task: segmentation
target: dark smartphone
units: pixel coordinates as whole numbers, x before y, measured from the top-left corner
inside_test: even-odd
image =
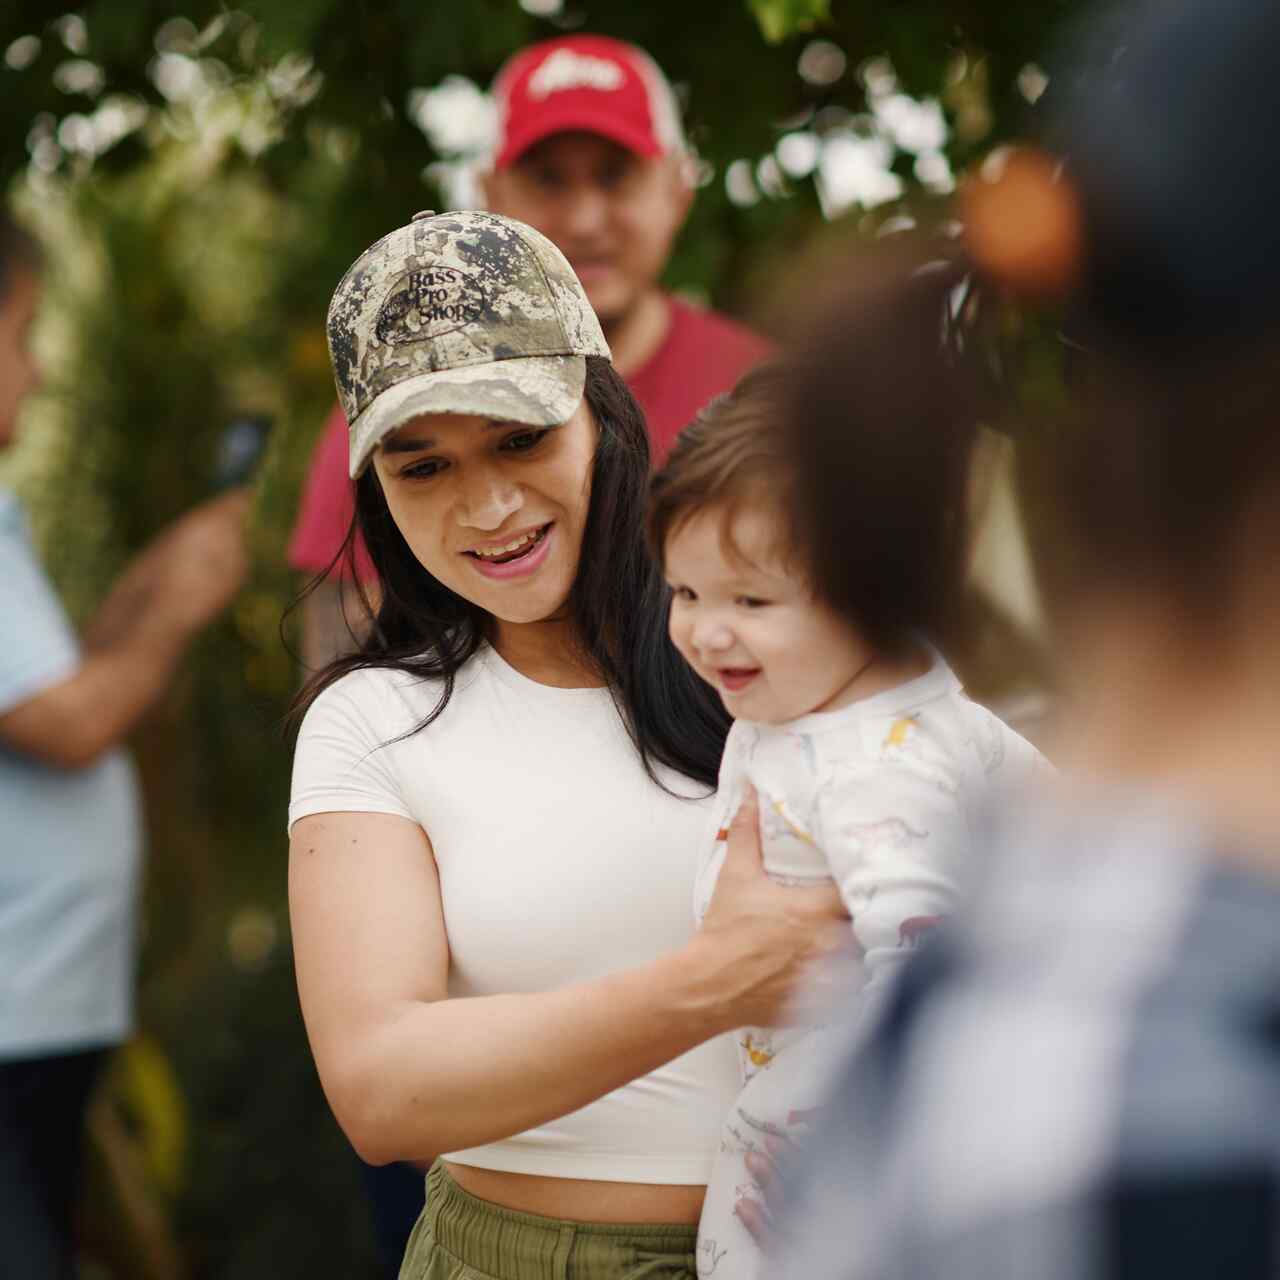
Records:
[[[270,416],[245,414],[236,417],[224,427],[218,438],[214,462],[214,490],[221,491],[237,487],[246,483],[251,479],[265,452],[272,423]]]

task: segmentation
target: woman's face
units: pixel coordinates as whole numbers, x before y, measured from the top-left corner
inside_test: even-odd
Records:
[[[590,500],[592,467],[599,432],[584,398],[570,420],[558,427],[539,428],[467,415],[435,414],[415,418],[384,439],[372,459],[391,515],[416,558],[434,579],[507,624],[547,621],[563,608],[575,579]]]

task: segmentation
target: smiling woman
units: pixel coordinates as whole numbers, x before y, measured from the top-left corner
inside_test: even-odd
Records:
[[[695,859],[728,723],[711,690],[682,663],[666,636],[667,593],[643,538],[648,452],[642,416],[616,371],[580,284],[559,252],[530,227],[491,214],[419,217],[368,250],[342,280],[330,309],[330,343],[350,436],[358,524],[383,587],[376,619],[361,651],[330,664],[304,693],[291,808],[290,898],[300,999],[321,1078],[338,1120],[367,1160],[433,1162],[427,1205],[401,1275],[521,1277],[533,1273],[567,1277],[694,1276],[694,1226],[735,1072],[730,1029],[776,1016],[813,964],[844,935],[834,893],[780,890],[760,873],[758,837],[745,821],[732,839],[721,893],[695,939],[691,908]],[[436,296],[445,277],[452,294],[478,301],[463,325],[439,312]]]

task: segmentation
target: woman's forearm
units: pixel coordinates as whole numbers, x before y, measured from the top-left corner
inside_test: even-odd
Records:
[[[457,998],[408,1005],[368,1038],[358,1059],[351,1059],[343,1081],[330,1082],[330,1100],[349,1137],[368,1161],[427,1160],[438,1154],[492,1142],[558,1118],[651,1071],[731,1025],[712,990],[719,961],[698,941],[642,967],[546,993]]]

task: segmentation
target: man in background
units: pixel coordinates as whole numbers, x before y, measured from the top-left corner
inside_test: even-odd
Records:
[[[686,145],[672,88],[651,58],[636,47],[603,36],[575,35],[535,44],[513,56],[496,76],[492,90],[498,110],[498,136],[479,183],[487,209],[535,226],[561,249],[578,275],[599,318],[615,362],[646,414],[655,461],[661,461],[678,433],[713,396],[727,390],[771,349],[762,338],[718,313],[690,305],[662,290],[660,279],[693,200],[694,163]],[[335,408],[314,454],[288,557],[293,568],[314,575],[330,569],[346,535],[353,513],[345,421]],[[343,570],[339,567],[304,601],[304,662],[313,670],[352,646],[351,609],[343,611]],[[356,548],[356,574],[367,583],[374,573],[362,548]]]
[[[131,1031],[134,946],[141,838],[138,796],[133,770],[120,745],[142,716],[164,694],[192,638],[228,604],[247,572],[242,525],[248,496],[235,491],[196,508],[165,531],[133,561],[108,594],[80,643],[34,554],[21,506],[13,495],[0,489],[0,1274],[32,1280],[66,1280],[75,1275],[73,1216],[79,1191],[84,1121],[90,1091],[108,1054]],[[34,243],[0,213],[0,450],[11,443],[20,402],[39,382],[26,337],[39,297],[39,257]]]

